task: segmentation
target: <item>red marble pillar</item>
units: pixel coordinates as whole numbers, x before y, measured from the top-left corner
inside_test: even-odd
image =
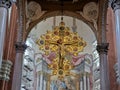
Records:
[[[13,2],[12,6],[10,20],[9,28],[7,28],[7,30],[5,40],[4,47],[3,60],[8,60],[12,62],[14,65],[15,57],[15,46],[14,48],[15,44],[14,46],[16,35],[16,31],[17,33],[16,29],[17,15],[17,10],[15,2],[14,4]],[[12,66],[11,70],[10,79],[9,81],[2,80],[0,81],[1,85],[0,86],[0,90],[9,90],[7,89],[11,90],[12,82],[13,68]]]
[[[107,41],[109,44],[108,60],[109,64],[109,70],[110,84],[111,89],[110,90],[120,90],[120,89],[118,89],[118,86],[116,81],[116,77],[115,73],[114,66],[115,65],[117,61],[115,60],[117,60],[116,57],[116,49],[115,45],[116,47],[115,42],[116,44],[115,37],[115,24],[114,13],[110,7],[109,6],[107,13],[107,28],[106,26],[107,30],[107,34],[106,32],[107,36]]]

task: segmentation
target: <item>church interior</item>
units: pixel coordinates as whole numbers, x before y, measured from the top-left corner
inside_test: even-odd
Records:
[[[120,0],[0,0],[0,62],[0,90],[120,90],[120,36]]]

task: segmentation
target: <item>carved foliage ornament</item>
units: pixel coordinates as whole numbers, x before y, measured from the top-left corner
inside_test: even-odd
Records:
[[[26,50],[27,46],[24,42],[17,42],[15,45],[16,51],[19,52],[24,52]]]
[[[111,6],[114,10],[119,9],[120,9],[120,0],[112,0],[111,2]]]
[[[10,0],[0,0],[0,7],[10,8],[10,7],[12,3],[12,1]]]
[[[88,20],[94,22],[92,21],[97,20],[98,16],[98,5],[96,3],[92,2],[91,2],[87,4],[86,4],[83,9],[83,17],[84,17]]]
[[[109,43],[100,43],[102,44],[98,44],[96,49],[98,49],[96,50],[100,53],[104,53],[107,54],[109,45]]]

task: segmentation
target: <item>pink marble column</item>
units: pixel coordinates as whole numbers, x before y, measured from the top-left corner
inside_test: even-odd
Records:
[[[116,41],[116,45],[117,51],[116,49],[117,55],[118,71],[119,77],[120,78],[120,49],[119,51],[120,45],[120,0],[112,0],[112,4],[111,5],[114,11],[115,15],[115,27],[116,25],[115,29],[116,27],[115,33],[116,31],[116,39],[115,37]],[[120,83],[120,79],[118,81],[119,85]]]
[[[17,30],[18,28],[17,32],[18,30],[17,35],[17,41],[16,39],[17,42],[15,46],[16,46],[16,57],[14,67],[13,79],[12,86],[12,90],[21,90],[21,84],[22,72],[23,60],[23,56],[24,52],[27,47],[23,39],[23,33],[25,30],[25,1],[27,0],[17,0],[17,4],[18,14],[18,26]]]
[[[107,34],[107,42],[109,42],[109,48],[108,57],[109,67],[109,71],[110,83],[111,89],[109,90],[118,90],[118,86],[116,82],[116,77],[114,68],[113,68],[117,61],[116,58],[117,60],[116,55],[116,47],[114,46],[116,46],[115,42],[116,44],[115,35],[115,24],[114,13],[111,7],[108,7],[107,16],[107,26],[106,27],[107,31],[106,36]]]

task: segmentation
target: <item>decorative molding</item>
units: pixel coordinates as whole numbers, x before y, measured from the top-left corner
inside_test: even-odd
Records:
[[[40,4],[37,3],[33,1],[32,1],[28,3],[27,8],[26,19],[27,17],[27,29],[29,26],[30,22],[32,22],[40,18],[45,12],[46,11],[42,11]]]
[[[115,11],[118,9],[120,9],[120,0],[111,0],[111,6],[114,10]]]
[[[12,1],[10,0],[0,0],[0,7],[10,8],[11,4],[12,6]]]
[[[25,38],[27,39],[27,37],[29,33],[35,25],[37,25],[40,21],[45,20],[45,19],[50,17],[57,16],[61,15],[61,12],[59,11],[50,11],[52,12],[48,12],[43,15],[38,19],[31,23],[30,24],[29,28],[27,28],[27,30]],[[93,23],[86,20],[82,15],[77,12],[65,11],[64,10],[63,15],[77,18],[78,20],[82,20],[83,22],[89,26],[94,33],[97,38],[97,32],[94,26],[93,27]]]
[[[17,42],[15,45],[16,50],[18,53],[23,52],[25,51],[28,46],[23,42]]]
[[[83,12],[80,12],[81,15],[87,20],[93,23],[94,28],[97,30],[98,28],[97,23],[99,11],[98,13],[98,4],[97,4],[94,2],[89,2],[91,3],[87,3],[83,8]]]
[[[92,22],[97,21],[98,17],[98,6],[95,2],[91,2],[89,3],[88,3],[84,6],[82,16],[83,14],[83,18],[84,16],[87,20]]]
[[[100,53],[98,54],[103,53],[107,54],[109,45],[109,43],[100,43],[102,44],[98,44],[96,49],[98,49],[96,50]]]
[[[9,77],[11,70],[11,68],[13,64],[11,61],[7,60],[3,60],[2,63],[2,67],[0,69],[0,80],[5,80],[7,81],[11,78]]]

